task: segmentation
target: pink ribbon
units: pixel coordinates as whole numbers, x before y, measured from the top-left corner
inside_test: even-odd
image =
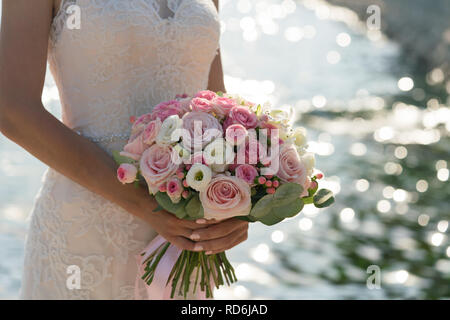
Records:
[[[135,299],[140,300],[171,300],[172,283],[171,282],[166,285],[169,276],[171,271],[182,251],[182,250],[173,245],[170,245],[156,267],[154,279],[150,285],[147,285],[141,278],[145,272],[145,267],[144,262],[154,251],[159,249],[164,244],[168,241],[159,235],[150,242],[144,250],[145,254],[142,256],[137,256],[138,270],[135,283]],[[201,291],[197,286],[195,295],[192,299],[202,300],[206,299],[205,292]],[[145,299],[141,294],[141,290],[145,290],[146,294]],[[180,299],[176,291],[174,299]]]

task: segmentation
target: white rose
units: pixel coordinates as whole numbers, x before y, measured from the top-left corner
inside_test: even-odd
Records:
[[[312,175],[315,165],[315,155],[312,153],[305,153],[301,158],[301,160],[304,164],[307,170],[307,175],[310,176]]]
[[[156,143],[160,145],[169,145],[175,142],[177,142],[179,137],[172,137],[172,134],[178,129],[182,127],[182,121],[179,117],[178,115],[173,115],[168,117],[164,120],[164,121],[161,126],[161,128],[156,138]]]
[[[197,163],[192,165],[186,176],[186,181],[188,185],[189,186],[195,190],[200,191],[198,192],[204,191],[207,187],[210,181],[211,181],[212,175],[211,169],[207,166],[202,164]]]
[[[306,129],[302,127],[298,127],[293,130],[291,137],[293,138],[293,142],[296,146],[301,147],[305,147],[307,142],[306,137]]]

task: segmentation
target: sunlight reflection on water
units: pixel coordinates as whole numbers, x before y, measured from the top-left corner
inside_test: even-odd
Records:
[[[442,249],[442,256],[450,257],[447,233],[449,217],[441,217],[435,228],[433,220],[446,200],[438,199],[422,213],[414,206],[421,195],[449,179],[448,162],[441,157],[433,160],[433,175],[416,175],[404,178],[405,186],[399,187],[404,171],[416,164],[421,153],[408,145],[426,145],[441,142],[450,129],[450,111],[443,101],[429,95],[409,74],[409,66],[399,63],[400,51],[397,45],[386,40],[382,34],[366,31],[354,12],[347,9],[330,6],[319,0],[294,1],[290,0],[224,0],[221,12],[223,34],[221,43],[227,90],[241,94],[256,102],[270,101],[277,105],[288,104],[294,106],[297,112],[296,120],[310,129],[310,149],[318,154],[318,165],[327,175],[321,184],[338,194],[335,208],[325,210],[308,207],[299,215],[271,228],[252,224],[248,241],[228,252],[241,282],[233,286],[216,291],[216,298],[317,299],[407,297],[416,296],[425,285],[422,277],[410,271],[408,261],[415,262],[426,254],[412,238],[418,228],[434,228],[423,237],[430,245]],[[9,258],[0,260],[0,298],[15,298],[19,289],[26,221],[45,166],[1,135],[0,140],[0,194],[3,201],[0,210],[0,256]],[[382,280],[393,285],[392,290],[368,290],[365,285],[366,265],[382,262],[386,269]],[[55,115],[60,116],[58,92],[50,75],[45,83],[43,102]],[[425,108],[404,102],[397,102],[388,110],[390,98],[407,91],[419,101],[425,101]],[[441,84],[444,80],[439,68],[426,74],[428,84]],[[391,246],[409,256],[384,262],[385,252],[391,250]],[[435,268],[449,272],[442,257],[436,263]],[[384,241],[379,244],[361,240],[363,236]],[[396,228],[398,216],[404,217],[404,228]],[[382,148],[390,144],[395,147],[391,150]],[[322,116],[320,112],[329,113],[336,116]],[[360,236],[349,238],[353,231]]]

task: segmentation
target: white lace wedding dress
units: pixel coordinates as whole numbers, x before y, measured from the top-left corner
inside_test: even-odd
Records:
[[[207,87],[209,69],[218,47],[220,32],[220,26],[217,11],[212,0],[63,0],[62,6],[52,24],[48,60],[61,97],[63,122],[69,127],[95,142],[107,152],[120,149],[126,142],[124,138],[129,132],[129,117],[147,112],[159,102],[174,98],[176,94],[192,94]],[[44,177],[43,185],[36,199],[26,243],[25,260],[21,299],[129,299],[134,297],[134,284],[137,268],[135,257],[156,234],[149,226],[114,204],[91,192],[49,168]],[[81,284],[80,289],[70,289],[65,285],[68,277],[67,268],[73,264],[80,268]],[[65,22],[70,14],[65,10],[72,5],[79,6],[81,14],[80,29],[70,29]]]

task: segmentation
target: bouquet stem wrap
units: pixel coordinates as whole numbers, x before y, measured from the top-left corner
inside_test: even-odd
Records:
[[[158,235],[155,239],[151,241],[145,249],[143,254],[137,257],[138,268],[138,272],[135,283],[135,299],[139,300],[144,299],[141,293],[141,285],[145,283],[146,299],[153,300],[166,300],[183,297],[191,299],[202,300],[212,297],[212,283],[217,288],[224,283],[224,279],[229,284],[237,280],[235,276],[233,268],[224,253],[207,256],[204,252],[194,252],[182,250],[171,244],[165,239]]]

